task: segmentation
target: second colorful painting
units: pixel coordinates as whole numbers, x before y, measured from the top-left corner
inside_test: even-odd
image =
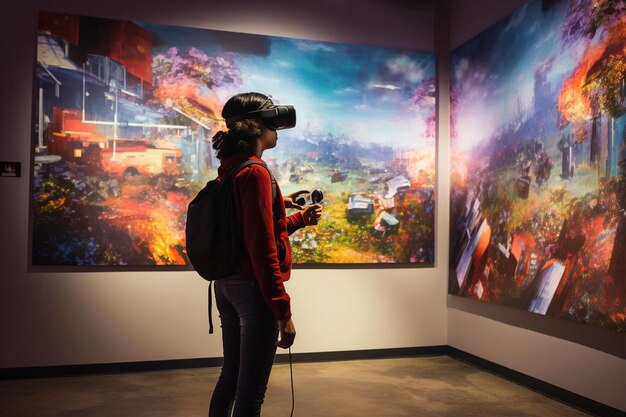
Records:
[[[625,146],[626,2],[603,0],[533,1],[452,52],[452,120],[451,238],[449,292],[455,294],[620,331],[626,330],[626,151]]]

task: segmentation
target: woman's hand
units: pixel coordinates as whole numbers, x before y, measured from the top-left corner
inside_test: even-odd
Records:
[[[316,225],[321,217],[323,208],[322,204],[315,204],[306,207],[303,212],[304,221],[306,226]]]
[[[295,339],[296,333],[295,324],[294,326],[293,320],[290,318],[286,320],[278,320],[279,327],[280,337],[276,344],[279,347],[285,349],[291,347]]]
[[[295,192],[283,197],[284,203],[286,208],[288,209],[292,208],[295,209],[302,210],[305,208],[304,207],[296,203],[296,201],[301,195],[310,193],[306,190],[301,190],[296,192]]]

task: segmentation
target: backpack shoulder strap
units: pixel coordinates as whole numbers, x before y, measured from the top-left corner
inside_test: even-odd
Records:
[[[254,160],[247,160],[240,165],[234,169],[224,178],[224,182],[232,180],[236,174],[245,168],[251,165],[259,165],[265,168],[270,176],[271,181],[272,193],[272,204],[273,220],[277,222],[279,215],[279,211],[277,208],[278,201],[277,196],[277,182],[274,176],[266,164],[260,161]]]

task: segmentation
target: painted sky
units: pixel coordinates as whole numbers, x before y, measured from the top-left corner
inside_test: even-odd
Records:
[[[550,88],[556,92],[565,77],[570,75],[584,49],[581,44],[566,46],[561,39],[561,26],[567,10],[567,1],[558,2],[545,11],[540,0],[535,0],[528,3],[507,18],[500,21],[465,44],[454,50],[452,54],[452,87],[457,100],[453,110],[455,115],[457,137],[455,145],[459,151],[467,151],[486,140],[503,125],[529,110],[533,102],[535,72],[543,66],[548,68],[546,75]],[[541,110],[556,112],[556,108]]]
[[[223,102],[234,94],[244,91],[257,91],[269,94],[281,103],[295,105],[299,121],[296,129],[280,132],[281,138],[293,135],[322,135],[331,133],[336,136],[342,135],[362,143],[382,143],[400,147],[414,146],[426,140],[434,144],[434,138],[425,138],[427,120],[434,116],[434,98],[415,104],[414,93],[434,76],[434,54],[394,49],[303,40],[149,24],[139,24],[153,34],[155,41],[154,55],[175,47],[182,49],[194,47],[213,57],[228,53],[233,54],[243,76],[242,84],[214,91]]]

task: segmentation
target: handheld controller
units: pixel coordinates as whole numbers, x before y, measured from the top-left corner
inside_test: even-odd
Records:
[[[296,199],[296,203],[301,206],[309,205],[318,204],[324,199],[324,195],[322,189],[316,189],[312,191],[312,192],[300,197]]]

